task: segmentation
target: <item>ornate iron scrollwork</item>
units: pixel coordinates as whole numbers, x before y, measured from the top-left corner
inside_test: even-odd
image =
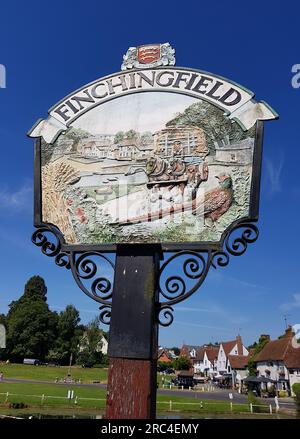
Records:
[[[40,247],[43,254],[50,257],[54,257],[56,265],[70,269],[71,267],[70,265],[69,252],[62,251],[62,244],[60,235],[58,230],[54,227],[49,226],[49,227],[44,226],[39,228],[33,233],[31,241],[37,246]]]
[[[42,253],[55,259],[55,262],[58,266],[70,269],[77,284],[82,291],[88,296],[97,302],[101,304],[100,309],[100,314],[99,318],[102,323],[109,324],[111,313],[111,304],[113,283],[111,279],[113,278],[114,265],[108,257],[99,252],[95,251],[86,252],[66,251],[62,251],[62,240],[59,231],[55,228],[51,226],[44,226],[37,229],[32,236],[32,242],[37,246],[41,248]],[[103,271],[105,275],[101,274],[101,270],[106,263],[106,267]]]
[[[80,253],[72,252],[71,259],[71,268],[73,276],[78,286],[86,295],[102,305],[100,308],[100,320],[102,323],[109,324],[110,320],[113,282],[111,280],[114,269],[114,265],[111,260],[100,252],[93,251]],[[100,273],[104,263],[106,266],[105,276]]]
[[[160,270],[159,285],[159,292],[163,299],[158,305],[157,317],[159,322],[162,326],[167,326],[171,325],[174,319],[172,305],[181,302],[190,296],[199,289],[206,277],[211,266],[214,268],[227,266],[231,256],[241,256],[247,249],[248,245],[256,241],[259,234],[258,226],[248,221],[236,223],[225,236],[219,250],[214,250],[209,247],[199,252],[191,251],[181,251],[170,256],[162,265]],[[171,264],[184,257],[181,268],[177,267],[175,272],[179,274],[167,276],[167,271],[171,268]],[[242,228],[242,233],[237,236],[234,235]]]
[[[225,235],[220,248],[216,250],[209,246],[199,252],[190,250],[175,252],[161,264],[159,276],[159,293],[162,300],[157,303],[157,320],[163,326],[170,326],[174,320],[173,311],[173,305],[183,301],[192,295],[200,288],[206,277],[210,268],[224,267],[229,264],[230,256],[241,256],[247,249],[248,245],[256,241],[259,234],[257,226],[249,221],[237,222]],[[44,226],[37,229],[32,236],[32,241],[36,246],[40,247],[43,254],[54,258],[57,265],[71,270],[74,278],[80,289],[89,297],[101,304],[99,320],[106,325],[110,323],[112,301],[114,264],[109,258],[99,251],[64,251],[60,233],[54,226]],[[177,274],[168,275],[170,271]]]

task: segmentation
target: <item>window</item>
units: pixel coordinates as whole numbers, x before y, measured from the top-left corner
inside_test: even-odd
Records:
[[[232,161],[236,161],[236,154],[232,153],[230,155],[230,160]]]

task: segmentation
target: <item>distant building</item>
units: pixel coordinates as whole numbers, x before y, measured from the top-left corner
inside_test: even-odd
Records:
[[[100,352],[104,355],[106,355],[108,351],[108,342],[104,336],[105,335],[101,335],[96,350],[96,352]],[[84,333],[79,343],[79,352],[82,352],[85,348],[85,347],[88,343],[87,333]]]
[[[174,350],[164,347],[160,346],[158,349],[158,362],[169,363],[171,364],[177,357],[177,356],[174,352]]]
[[[228,373],[231,373],[232,377],[232,387],[238,386],[241,390],[242,386],[242,380],[248,376],[248,362],[250,357],[250,353],[249,355],[228,355],[228,360],[227,367]]]
[[[54,143],[53,155],[62,155],[71,152],[74,141],[73,140],[64,138],[64,136],[60,136],[55,144]]]
[[[203,346],[188,345],[184,344],[180,350],[180,356],[182,357],[186,357],[192,361],[192,362],[196,359],[197,353],[197,352],[203,348]]]
[[[137,139],[133,138],[134,139],[125,139],[117,143],[115,148],[114,149],[115,153],[115,157],[114,158],[118,160],[134,160],[139,153],[138,143]]]
[[[99,134],[81,139],[78,145],[77,150],[81,155],[85,157],[98,158],[106,158],[109,150],[113,142],[114,136],[107,134]]]
[[[194,373],[201,373],[207,376],[213,376],[216,372],[216,364],[218,355],[219,347],[218,345],[207,345],[198,350],[193,366],[194,366]]]
[[[242,339],[240,335],[238,335],[235,340],[230,341],[226,342],[221,342],[218,354],[217,363],[217,372],[221,375],[232,372],[232,367],[229,360],[231,356],[239,356],[248,357],[249,352],[243,344]]]
[[[195,126],[186,125],[184,126],[173,126],[167,127],[155,133],[154,134],[154,152],[161,156],[172,156],[176,155],[181,156],[193,155],[205,157],[209,151],[204,130]]]
[[[136,158],[137,161],[145,160],[152,155],[154,150],[154,146],[153,141],[149,142],[141,142],[138,146],[138,151],[135,158]]]
[[[232,144],[224,142],[215,142],[216,154],[216,160],[217,162],[237,164],[251,164],[253,159],[253,149],[254,141],[252,138],[248,138]]]
[[[174,360],[173,359],[170,354],[168,350],[165,348],[159,348],[158,353],[158,360],[159,362],[170,363]]]
[[[210,345],[205,348],[203,358],[203,371],[205,376],[212,376],[216,374],[217,372],[217,361],[219,349],[219,345]]]
[[[292,392],[292,385],[295,383],[300,383],[300,347],[293,348],[292,341],[295,334],[290,326],[286,331],[285,335],[280,339],[269,341],[259,353],[255,356],[255,360],[258,373],[258,376],[269,378],[277,382],[277,389]]]

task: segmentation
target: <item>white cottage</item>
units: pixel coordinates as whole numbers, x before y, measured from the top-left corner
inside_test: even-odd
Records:
[[[245,165],[251,164],[253,157],[253,151],[254,141],[252,138],[248,138],[236,143],[230,144],[220,144],[215,141],[216,155],[216,161],[219,162],[236,164]]]
[[[213,377],[217,372],[217,361],[219,349],[219,345],[211,345],[206,348],[204,353],[203,362],[204,374],[207,376]]]
[[[282,338],[268,342],[262,350],[256,355],[255,360],[258,373],[258,376],[269,378],[277,382],[277,389],[281,390],[285,390],[290,393],[292,393],[292,385],[295,383],[300,383],[300,348],[294,347],[292,342],[295,334],[290,326],[286,331],[285,335]]]
[[[241,336],[238,335],[235,340],[220,343],[220,346],[218,354],[217,363],[217,370],[218,374],[222,375],[227,373],[231,373],[232,367],[229,360],[230,356],[237,356],[248,357],[249,352],[243,344]]]

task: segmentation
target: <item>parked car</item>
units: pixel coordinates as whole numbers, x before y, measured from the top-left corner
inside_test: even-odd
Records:
[[[193,376],[193,372],[187,371],[180,371],[177,376],[176,380],[176,384],[178,387],[182,387],[186,389],[193,388],[195,384],[195,382]]]
[[[171,368],[168,368],[162,373],[167,374],[174,374],[175,372],[175,370]]]
[[[41,364],[41,361],[37,359],[34,359],[26,358],[23,360],[23,364],[30,365],[34,365],[36,366]]]
[[[59,363],[55,361],[52,361],[48,363],[48,366],[53,367],[60,367],[60,364]]]
[[[93,367],[93,363],[89,362],[85,362],[87,363],[83,363],[82,366],[84,368],[92,368]]]

